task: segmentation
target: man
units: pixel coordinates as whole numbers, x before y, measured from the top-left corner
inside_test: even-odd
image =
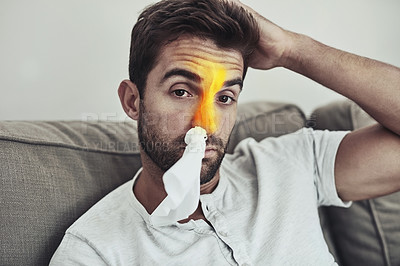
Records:
[[[120,83],[119,94],[124,111],[133,119],[138,121],[138,132],[141,143],[142,170],[129,182],[112,192],[92,208],[69,228],[51,263],[55,265],[231,265],[336,265],[324,241],[319,223],[317,208],[321,205],[349,206],[351,201],[374,197],[400,190],[400,72],[398,68],[331,48],[303,35],[287,31],[275,25],[238,1],[227,2],[214,0],[167,0],[149,7],[141,14],[132,32],[130,64],[130,79]],[[353,100],[380,123],[352,132],[320,132],[307,129],[275,139],[266,139],[259,143],[249,139],[240,143],[233,154],[224,158],[225,148],[235,121],[237,102],[247,67],[267,70],[276,67],[284,67],[306,76]],[[182,155],[185,146],[183,139],[187,131],[198,124],[208,130],[208,139],[200,177],[200,200],[197,210],[186,219],[163,226],[152,225],[149,217],[166,196],[162,176]],[[210,107],[218,121],[213,130],[208,123],[197,122],[194,118],[204,96],[211,88],[210,76],[216,77],[211,69],[216,66],[224,70],[222,86],[213,94],[213,103]]]

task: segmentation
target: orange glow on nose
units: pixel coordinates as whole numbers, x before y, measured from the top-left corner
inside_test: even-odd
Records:
[[[198,63],[195,71],[198,72],[203,79],[202,84],[202,90],[201,101],[194,115],[193,120],[194,126],[199,126],[203,128],[210,134],[214,133],[217,129],[219,121],[218,115],[215,109],[215,96],[221,88],[222,88],[226,78],[226,69],[220,64],[219,64],[204,60],[201,60],[201,62],[196,62]]]

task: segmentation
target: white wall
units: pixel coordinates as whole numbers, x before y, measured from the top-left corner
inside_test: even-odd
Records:
[[[67,0],[0,0],[0,120],[9,120],[98,119],[125,119],[125,114],[120,106],[116,91],[120,81],[128,76],[128,61],[130,32],[140,10],[154,1]],[[243,0],[248,4],[279,25],[291,30],[307,34],[314,38],[332,46],[400,66],[400,15],[400,1],[392,0],[340,0],[332,1],[310,0],[299,1],[291,0],[271,1]],[[313,108],[341,97],[308,79],[284,69],[275,69],[267,72],[250,70],[245,85],[240,101],[245,102],[262,99],[297,103],[308,115]]]

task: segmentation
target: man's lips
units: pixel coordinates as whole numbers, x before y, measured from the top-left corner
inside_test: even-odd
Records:
[[[205,158],[209,158],[215,156],[216,153],[218,153],[218,147],[214,146],[206,146],[205,153],[204,159]],[[185,151],[186,146],[183,146],[179,148],[183,152],[184,149]]]
[[[206,146],[206,151],[215,150],[215,151],[219,149],[218,148],[213,146]]]
[[[209,158],[215,156],[215,153],[216,155],[218,149],[215,147],[206,147],[205,154],[204,158]]]

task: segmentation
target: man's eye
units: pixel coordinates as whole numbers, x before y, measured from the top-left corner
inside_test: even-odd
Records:
[[[173,91],[173,94],[175,94],[175,96],[180,97],[186,97],[184,96],[188,97],[192,97],[191,96],[186,90],[181,89]]]
[[[234,100],[233,98],[226,95],[222,95],[218,97],[218,101],[225,104],[231,104]]]

